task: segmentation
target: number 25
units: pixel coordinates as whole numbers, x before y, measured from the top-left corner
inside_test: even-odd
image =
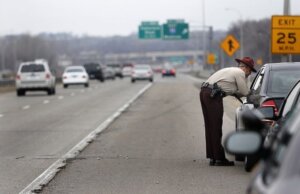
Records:
[[[287,43],[291,44],[295,44],[297,40],[296,37],[296,33],[288,33],[288,39]],[[284,44],[286,43],[285,38],[286,38],[286,34],[281,32],[280,32],[276,34],[280,37],[277,39],[277,43],[280,44]]]

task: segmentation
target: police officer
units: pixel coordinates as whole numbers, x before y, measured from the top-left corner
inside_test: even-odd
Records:
[[[239,97],[246,96],[248,95],[249,91],[247,84],[247,78],[252,72],[256,72],[253,59],[249,57],[245,57],[242,59],[235,59],[238,64],[238,67],[231,67],[222,69],[216,72],[208,78],[208,80],[202,84],[200,95],[200,100],[202,108],[205,125],[206,149],[206,157],[210,159],[209,166],[233,166],[234,162],[226,159],[224,150],[222,144],[222,135],[223,113],[224,111],[223,106],[223,102],[222,98],[228,95],[235,95]]]

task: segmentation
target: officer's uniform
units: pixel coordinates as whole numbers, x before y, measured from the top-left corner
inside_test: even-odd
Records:
[[[224,150],[222,144],[222,135],[223,113],[224,112],[223,105],[223,97],[227,95],[232,95],[234,94],[240,97],[245,96],[250,92],[247,85],[247,79],[244,72],[241,68],[237,67],[230,67],[219,70],[215,73],[205,82],[202,85],[200,93],[200,100],[202,108],[204,119],[205,125],[206,147],[206,155],[208,159],[215,160],[226,160]],[[213,84],[217,84],[218,92],[212,94],[212,91],[215,89]]]

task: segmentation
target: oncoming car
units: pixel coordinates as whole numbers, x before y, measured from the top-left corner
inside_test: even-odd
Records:
[[[16,90],[17,96],[22,96],[26,94],[26,91],[45,91],[50,95],[55,94],[55,91],[56,79],[53,72],[50,68],[47,61],[43,59],[38,59],[38,60],[26,62],[21,63],[18,70],[16,77]]]
[[[82,66],[70,66],[65,69],[65,70],[62,77],[63,87],[66,88],[70,85],[84,85],[85,87],[89,87],[89,77],[84,67]]]
[[[153,80],[153,73],[152,69],[150,65],[137,65],[133,68],[131,78],[132,83],[133,82],[135,82],[137,80],[149,80],[151,83]]]

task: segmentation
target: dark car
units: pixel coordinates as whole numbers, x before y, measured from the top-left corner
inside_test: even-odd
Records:
[[[176,76],[176,69],[170,65],[168,63],[166,66],[165,64],[161,71],[162,75],[162,77],[169,76],[177,77]]]
[[[85,68],[88,74],[90,79],[97,79],[102,82],[106,81],[105,80],[105,77],[104,72],[102,66],[98,63],[87,63],[83,65]]]
[[[250,93],[245,100],[241,106],[237,108],[236,113],[236,130],[243,130],[244,128],[243,122],[241,121],[240,114],[245,107],[251,108],[266,107],[274,107],[275,114],[277,114],[284,99],[295,84],[299,80],[300,76],[300,63],[286,63],[272,63],[266,64],[259,70],[252,83],[250,87]]]
[[[256,193],[263,194],[273,194],[288,193],[290,194],[299,193],[300,185],[299,186],[300,178],[299,164],[300,158],[300,135],[299,131],[300,121],[299,102],[296,107],[293,108],[285,122],[281,125],[281,129],[277,133],[273,139],[272,143],[271,143],[266,146],[264,143],[263,137],[260,132],[260,128],[263,128],[264,124],[257,115],[250,111],[246,111],[243,115],[246,127],[252,126],[250,127],[258,126],[257,131],[239,131],[231,134],[226,138],[224,146],[227,152],[234,154],[246,154],[248,155],[257,154],[261,157],[262,161],[248,187],[247,193],[252,194]],[[298,98],[299,96],[299,89],[298,91]]]
[[[279,111],[279,113],[275,113],[275,108],[273,107],[262,107],[257,110],[259,110],[264,113],[271,108],[272,113],[271,114],[267,114],[268,120],[265,120],[265,123],[271,123],[273,124],[265,128],[265,130],[261,131],[261,134],[264,140],[266,146],[270,146],[272,143],[277,134],[282,128],[282,127],[286,121],[287,121],[291,114],[300,103],[300,81],[298,81],[294,86],[287,96],[284,100]],[[253,154],[249,156],[246,157],[247,161],[246,160],[245,167],[246,171],[250,171],[259,159],[258,155]],[[269,99],[272,100],[272,98]]]
[[[273,107],[276,115],[278,115],[280,107],[283,101],[291,89],[300,78],[300,62],[290,63],[287,62],[283,63],[272,63],[266,64],[259,70],[254,79],[250,87],[250,93],[240,107],[236,108],[236,130],[245,130],[244,124],[241,118],[241,113],[247,108],[251,109],[261,107]],[[244,157],[246,156],[237,155],[236,158],[237,161],[245,161],[245,167],[246,171],[249,171],[255,161],[250,158]]]

